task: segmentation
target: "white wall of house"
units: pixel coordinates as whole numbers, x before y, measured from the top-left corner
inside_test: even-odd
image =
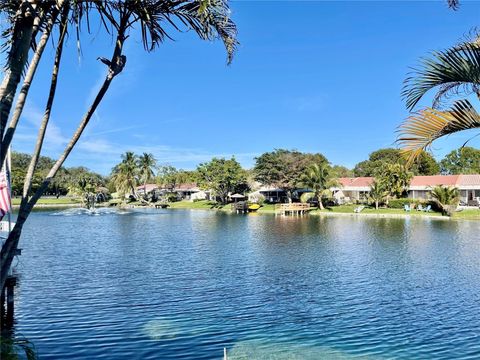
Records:
[[[190,200],[192,201],[197,200],[206,200],[209,198],[209,194],[207,194],[207,192],[201,190],[201,191],[196,192],[191,194],[190,196]]]

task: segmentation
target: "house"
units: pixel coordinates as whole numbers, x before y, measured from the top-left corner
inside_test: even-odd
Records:
[[[430,193],[433,187],[442,185],[445,186],[450,186],[458,188],[460,193],[460,202],[464,204],[476,206],[480,205],[480,174],[466,175],[463,174],[459,175],[447,175],[425,176],[415,176],[412,180],[408,190],[409,198],[416,199],[430,199]]]
[[[207,190],[203,190],[198,187],[196,183],[186,183],[177,185],[174,189],[173,192],[177,193],[178,200],[192,200],[190,201],[199,200],[210,200],[212,197],[212,192]]]
[[[369,193],[371,184],[373,183],[374,179],[373,177],[358,177],[354,178],[342,178],[338,179],[341,187],[336,188],[332,188],[333,196],[337,203],[341,204],[346,202],[357,201],[361,201],[365,200]]]
[[[416,176],[413,177],[407,190],[409,198],[413,199],[426,200],[430,199],[432,189],[437,186],[449,186],[458,188],[460,192],[460,199],[461,203],[477,206],[480,202],[480,174],[466,175],[448,175]],[[337,188],[332,188],[334,196],[338,203],[353,201],[365,200],[370,190],[370,187],[374,180],[374,177],[359,177],[355,178],[340,178],[339,181],[342,186]]]
[[[159,190],[159,188],[157,184],[148,184],[144,185],[141,185],[136,187],[136,193],[141,196],[142,196],[146,194],[148,195],[157,190]]]
[[[473,174],[471,175],[460,175],[458,181],[458,185],[460,192],[461,201],[469,205],[480,205],[480,174]]]

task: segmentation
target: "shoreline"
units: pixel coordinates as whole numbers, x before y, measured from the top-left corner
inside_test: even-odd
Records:
[[[329,212],[313,210],[308,214],[312,216],[339,217],[352,217],[357,218],[361,217],[372,218],[420,219],[448,220],[468,220],[479,221],[480,218],[474,217],[458,218],[439,215],[408,214],[382,213],[360,213],[338,212]],[[67,204],[36,204],[33,209],[51,209],[60,208],[64,209],[71,208],[78,208],[83,206],[79,203],[69,203]],[[170,207],[162,210],[204,210],[211,211],[234,212],[229,208],[188,207],[186,205],[181,207]],[[275,210],[271,209],[262,210],[261,207],[255,214],[266,214],[281,215],[275,213]],[[153,207],[149,207],[133,205],[129,208],[136,209],[154,209]],[[12,205],[12,209],[17,210],[19,209],[20,205]]]
[[[424,219],[447,220],[464,220],[462,219],[455,219],[447,216],[437,215],[423,215],[419,214],[415,215],[409,214],[392,214],[370,213],[351,213],[329,212],[331,213],[325,212],[316,212],[309,215],[318,216],[336,216],[359,217],[366,217],[387,218],[391,218],[414,219]]]

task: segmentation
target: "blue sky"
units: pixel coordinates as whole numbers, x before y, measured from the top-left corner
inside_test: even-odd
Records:
[[[464,1],[458,12],[449,10],[444,1],[378,1],[374,2],[316,1],[236,1],[231,3],[234,21],[238,24],[240,45],[232,66],[226,66],[225,52],[220,42],[209,43],[199,40],[191,33],[172,33],[176,42],[168,41],[152,53],[144,53],[138,34],[133,33],[125,50],[128,60],[124,72],[117,77],[80,142],[66,162],[66,166],[83,165],[106,175],[125,151],[152,152],[160,163],[190,169],[214,156],[234,156],[247,168],[253,165],[255,156],[275,148],[284,148],[323,153],[332,163],[352,167],[378,148],[393,146],[396,128],[408,114],[399,94],[406,74],[428,52],[450,46],[466,35],[473,27],[480,25],[480,2]],[[43,155],[57,157],[83,115],[103,79],[106,67],[95,59],[99,56],[110,57],[113,42],[109,36],[83,36],[82,57],[78,56],[73,35],[69,40],[62,69],[56,104]],[[16,151],[31,151],[46,97],[51,67],[52,49],[47,49],[13,146]],[[433,153],[437,158],[463,144],[470,134],[458,134],[434,144]],[[480,140],[473,140],[471,145],[478,147]]]

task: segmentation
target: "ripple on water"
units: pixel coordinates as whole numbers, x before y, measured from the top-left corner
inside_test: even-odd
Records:
[[[114,214],[119,215],[131,213],[129,211],[106,207],[101,207],[93,209],[81,208],[71,208],[51,213],[50,215],[55,216],[79,216],[86,215],[90,216],[109,215]]]
[[[367,360],[374,360],[379,358],[368,356],[355,356],[330,347],[320,346],[303,346],[298,344],[276,343],[268,339],[264,339],[264,341],[252,340],[235,343],[232,349],[227,352],[228,359],[233,360],[318,360],[348,360],[352,359]]]
[[[17,269],[22,275],[16,295],[17,331],[34,343],[42,359],[110,359],[114,360],[147,359],[221,359],[224,347],[228,348],[229,359],[445,359],[480,359],[480,314],[477,307],[480,302],[480,249],[478,238],[480,223],[475,223],[315,217],[287,218],[264,215],[255,217],[231,215],[207,211],[123,210],[112,208],[97,208],[96,215],[79,208],[57,211],[34,212],[25,227],[21,245],[23,252]]]

